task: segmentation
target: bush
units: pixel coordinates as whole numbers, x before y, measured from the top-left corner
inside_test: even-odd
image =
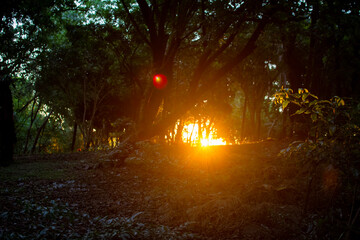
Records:
[[[305,179],[304,191],[306,191],[304,202],[304,211],[312,210],[320,211],[321,216],[318,232],[328,229],[335,224],[338,227],[331,227],[333,236],[355,236],[360,231],[353,226],[359,223],[360,200],[360,196],[357,190],[359,185],[360,167],[360,104],[350,99],[345,104],[345,100],[339,97],[334,97],[329,100],[320,100],[306,89],[300,89],[295,94],[292,89],[283,89],[275,95],[275,103],[281,104],[284,110],[290,103],[298,106],[300,108],[292,115],[301,115],[311,122],[311,126],[309,130],[308,137],[305,141],[298,141],[289,145],[289,147],[281,151],[281,156],[290,164],[295,164],[299,165],[303,171],[299,174],[299,180],[304,181]]]

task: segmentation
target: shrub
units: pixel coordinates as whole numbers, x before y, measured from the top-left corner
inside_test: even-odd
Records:
[[[274,102],[282,105],[283,110],[290,104],[296,104],[299,109],[292,115],[301,115],[311,122],[311,126],[309,130],[308,137],[305,141],[298,141],[291,144],[285,149],[281,151],[281,156],[288,162],[298,164],[303,171],[298,178],[306,182],[305,186],[304,213],[309,209],[315,209],[323,214],[320,223],[318,232],[322,232],[321,227],[325,228],[335,224],[339,227],[331,228],[334,235],[340,234],[350,236],[360,230],[353,227],[359,222],[358,217],[360,209],[360,196],[357,190],[360,173],[360,104],[349,98],[345,104],[345,100],[336,96],[328,100],[320,100],[306,89],[299,89],[296,93],[291,89],[283,89],[274,95]]]

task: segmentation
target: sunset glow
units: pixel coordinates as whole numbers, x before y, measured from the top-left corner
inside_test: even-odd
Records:
[[[219,145],[227,145],[226,141],[224,139],[220,138],[216,139],[201,139],[201,146],[206,147],[206,146]]]
[[[184,143],[189,143],[194,146],[198,146],[200,141],[200,146],[204,147],[208,146],[219,145],[227,145],[226,141],[222,138],[217,138],[215,135],[217,130],[212,128],[207,137],[206,131],[202,131],[202,137],[199,141],[199,126],[196,122],[195,124],[191,123],[184,126],[182,134],[182,139]]]

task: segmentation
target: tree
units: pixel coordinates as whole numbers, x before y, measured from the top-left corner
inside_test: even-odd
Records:
[[[358,68],[354,66],[359,64],[359,49],[358,44],[359,36],[356,30],[360,19],[359,10],[359,3],[355,1],[316,1],[309,1],[304,8],[304,17],[302,21],[290,22],[279,24],[279,28],[282,29],[282,37],[284,52],[284,60],[286,67],[287,77],[291,88],[296,89],[306,87],[317,95],[322,98],[328,98],[335,95],[343,96],[350,95],[356,96],[359,88],[358,82],[359,74]]]
[[[160,72],[168,76],[170,86],[164,91],[153,89],[148,83],[141,109],[138,135],[138,139],[147,138],[162,133],[197,102],[202,99],[203,94],[211,88],[220,79],[224,77],[232,69],[246,58],[256,47],[256,41],[266,26],[271,21],[270,17],[276,9],[276,5],[272,5],[262,1],[245,1],[241,4],[231,3],[224,1],[153,1],[149,3],[143,0],[139,0],[130,7],[129,3],[122,0],[122,7],[117,10],[127,12],[127,18],[132,24],[135,31],[148,46],[152,59],[150,70],[147,76],[148,80],[152,74]],[[180,51],[193,52],[192,67],[189,74],[181,81],[188,85],[185,96],[181,102],[173,103],[169,102],[175,83],[180,81],[174,75],[175,67],[182,67],[184,63],[180,58]],[[242,47],[233,43],[235,38],[241,37],[240,33],[242,28],[251,29]],[[163,100],[166,104],[160,119],[156,119],[157,113]],[[224,55],[231,51],[236,52],[233,57],[224,62]]]
[[[359,58],[359,49],[358,44],[359,36],[356,30],[360,18],[359,13],[359,4],[354,1],[315,1],[304,2],[302,18],[297,21],[276,23],[281,32],[281,37],[282,59],[285,78],[281,85],[294,89],[295,91],[300,88],[307,88],[312,92],[321,98],[329,98],[335,95],[340,96],[349,96],[358,97],[359,85],[358,83],[359,75],[358,67],[360,63]],[[284,113],[284,117],[289,113],[291,124],[291,133],[302,131],[297,125],[302,122],[301,116],[294,115],[296,108],[291,104]]]
[[[5,71],[9,74],[16,74],[21,70],[26,71],[26,65],[31,62],[42,49],[46,43],[45,39],[48,34],[55,32],[57,27],[54,23],[53,19],[67,9],[75,7],[74,1],[68,0],[62,1],[58,0],[54,1],[50,0],[35,0],[37,1],[26,0],[16,1],[6,0],[2,2],[0,14],[1,19],[0,28],[0,40],[2,43],[0,50],[1,61],[0,65],[1,71]]]
[[[237,76],[246,95],[243,114],[243,124],[253,124],[254,133],[247,134],[258,138],[262,123],[264,97],[279,70],[285,87],[289,85],[295,89],[308,84],[313,93],[325,89],[324,94],[334,92],[354,94],[358,86],[358,36],[356,30],[359,4],[349,0],[343,3],[339,1],[277,1],[247,0],[243,1],[177,0],[127,0],[107,1],[89,0],[79,1],[75,4],[71,1],[35,1],[36,5],[32,6],[30,1],[22,0],[19,5],[7,2],[3,15],[1,38],[10,48],[0,47],[2,60],[1,67],[7,73],[19,76],[33,86],[26,100],[14,101],[33,111],[33,118],[28,120],[29,134],[21,134],[22,138],[28,136],[28,143],[24,144],[26,151],[37,137],[46,117],[52,111],[49,122],[57,116],[73,126],[73,138],[75,143],[77,128],[82,132],[85,147],[108,142],[108,137],[125,126],[124,122],[131,123],[128,128],[135,129],[134,140],[164,135],[172,131],[175,125],[189,115],[195,116],[198,122],[204,121],[199,109],[204,100],[218,99],[222,94],[220,86],[233,77],[232,70],[239,66]],[[166,75],[169,83],[165,89],[156,89],[152,84],[152,76],[158,73]],[[270,71],[267,63],[276,64],[276,71]],[[41,117],[37,118],[37,109],[44,111]],[[330,33],[325,29],[332,29],[334,33]]]
[[[0,166],[6,166],[10,165],[13,161],[13,151],[16,138],[14,126],[13,115],[13,107],[12,96],[9,85],[11,84],[12,79],[7,76],[1,76],[0,83]]]
[[[272,35],[275,35],[269,32],[274,30],[272,28],[264,33],[259,41],[261,44],[247,60],[242,63],[231,72],[231,78],[232,82],[238,83],[244,95],[244,101],[242,109],[241,124],[241,138],[259,139],[262,131],[262,118],[261,120],[265,96],[270,92],[273,83],[277,78],[282,68],[278,61],[278,57],[275,55],[279,52],[277,47],[279,39],[278,39]]]
[[[124,60],[116,50],[120,50],[119,41],[115,37],[118,33],[116,29],[109,28],[108,26],[91,24],[87,25],[66,25],[64,33],[65,37],[63,43],[50,49],[39,56],[38,63],[41,67],[37,75],[37,79],[36,88],[44,102],[48,106],[57,114],[61,115],[78,126],[82,134],[84,143],[84,148],[87,149],[96,142],[107,142],[107,138],[111,129],[111,124],[121,117],[132,117],[134,109],[137,109],[136,102],[133,97],[132,87],[124,72],[127,65],[121,61]]]
[[[37,56],[42,52],[47,44],[47,37],[51,33],[56,32],[57,26],[54,21],[62,12],[75,7],[74,2],[69,0],[63,1],[51,1],[53,0],[37,1],[22,0],[20,1],[12,1],[4,0],[0,12],[1,21],[0,26],[0,39],[1,43],[0,50],[0,66],[1,78],[12,77],[14,83],[20,79],[27,81],[30,87],[33,83],[34,79],[32,75],[37,66],[32,65]],[[30,88],[26,95],[34,94],[27,100],[15,102],[20,103],[24,103],[24,106],[19,107],[19,111],[25,113],[25,109],[33,103],[35,107],[38,96],[33,93],[33,88]],[[2,127],[9,129],[9,138],[12,139],[11,131],[14,127],[10,121],[5,121],[10,125]],[[5,83],[3,91],[7,91],[8,87]],[[33,124],[37,116],[33,116],[32,122]],[[32,123],[28,133],[28,140],[30,137],[30,132]],[[4,101],[4,105],[8,104],[8,100]],[[1,95],[6,99],[7,94]]]

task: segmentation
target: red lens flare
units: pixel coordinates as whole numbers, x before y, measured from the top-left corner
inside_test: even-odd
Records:
[[[158,89],[162,89],[166,87],[167,83],[167,77],[165,75],[161,74],[156,74],[155,76],[154,74],[153,81],[153,85]]]

